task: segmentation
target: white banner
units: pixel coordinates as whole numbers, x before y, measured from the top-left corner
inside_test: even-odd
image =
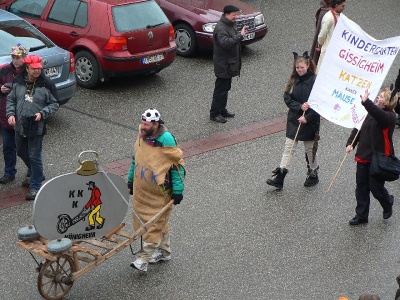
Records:
[[[361,103],[360,95],[364,95],[365,90],[368,89],[370,93],[369,99],[374,100],[378,94],[384,80],[400,48],[400,36],[382,40],[376,40],[363,31],[360,26],[349,19],[342,13],[336,26],[309,98],[310,107],[326,119],[341,126],[349,128],[359,127],[367,113]]]

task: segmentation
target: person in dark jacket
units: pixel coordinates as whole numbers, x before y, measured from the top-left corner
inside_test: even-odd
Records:
[[[288,172],[288,167],[293,143],[297,144],[298,141],[304,141],[305,155],[307,166],[307,177],[303,185],[307,187],[316,185],[319,181],[317,172],[319,168],[317,158],[317,141],[319,140],[320,118],[319,114],[309,107],[307,102],[316,78],[315,71],[315,66],[307,51],[301,56],[294,52],[294,58],[292,74],[284,92],[284,100],[289,109],[287,118],[286,139],[284,149],[279,167],[272,171],[272,178],[267,180],[267,184],[282,189],[283,187],[284,179]]]
[[[7,94],[11,91],[13,80],[23,68],[23,60],[28,54],[27,49],[20,44],[18,44],[12,48],[10,54],[12,59],[11,63],[0,69],[0,88],[1,92],[0,115],[0,123],[2,131],[3,145],[3,154],[5,166],[4,174],[0,179],[0,184],[5,184],[14,180],[16,172],[16,162],[17,154],[16,156],[15,134],[14,127],[8,124],[6,113],[6,108]]]
[[[369,210],[370,204],[370,192],[378,200],[383,209],[383,218],[388,220],[391,216],[394,199],[393,195],[390,195],[385,187],[385,181],[374,177],[370,176],[369,172],[373,151],[383,152],[388,156],[394,154],[392,138],[396,120],[396,115],[393,110],[396,106],[398,101],[397,97],[392,97],[392,91],[388,88],[383,88],[374,102],[368,99],[369,93],[367,89],[362,97],[360,94],[363,105],[368,113],[360,129],[354,128],[346,144],[346,153],[351,152],[356,145],[358,145],[355,155],[355,161],[357,162],[356,179],[356,198],[357,202],[355,211],[356,213],[355,217],[349,221],[349,225],[356,225],[368,223]]]
[[[213,94],[213,98],[210,111],[210,120],[220,123],[226,123],[228,118],[232,118],[236,115],[230,112],[226,109],[228,93],[231,88],[232,77],[240,75],[241,65],[240,42],[243,40],[247,33],[248,26],[243,26],[240,33],[237,32],[235,20],[240,13],[239,8],[231,5],[224,6],[223,14],[216,26],[213,33],[213,54],[214,72],[216,77],[215,86]]]
[[[46,77],[42,71],[42,57],[35,55],[29,55],[23,59],[25,66],[24,70],[14,79],[13,88],[7,97],[6,112],[9,124],[14,127],[16,132],[15,137],[17,151],[17,155],[23,160],[28,169],[28,175],[30,175],[30,193],[25,196],[26,200],[35,200],[38,191],[44,179],[42,157],[42,145],[43,137],[46,132],[46,120],[58,110],[59,104],[52,92],[56,89],[54,84],[50,79]]]

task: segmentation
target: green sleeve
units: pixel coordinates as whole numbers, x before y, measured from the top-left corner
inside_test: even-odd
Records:
[[[175,168],[171,168],[171,174],[172,190],[174,194],[182,194],[184,189],[184,183],[185,171],[183,167],[179,165],[179,171]],[[174,147],[178,146],[177,145],[176,141],[173,135],[169,132],[166,132],[160,136],[160,137],[156,139],[158,140],[162,143],[163,147],[167,147],[169,146]]]
[[[130,182],[133,182],[134,180],[135,163],[135,159],[134,155],[132,155],[132,159],[129,171],[128,172],[127,178],[128,180],[126,181]]]
[[[182,194],[184,189],[184,183],[185,171],[183,167],[181,166],[179,166],[179,172],[176,168],[172,168],[171,171],[172,192],[172,193],[177,194]]]
[[[164,146],[162,147],[167,147],[169,146],[174,147],[178,146],[177,145],[176,141],[173,135],[169,132],[165,132],[160,136],[156,139]]]

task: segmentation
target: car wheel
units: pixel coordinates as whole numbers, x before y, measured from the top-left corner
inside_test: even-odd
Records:
[[[177,54],[181,56],[187,57],[192,56],[195,52],[197,48],[197,44],[195,34],[192,28],[189,26],[185,24],[178,24],[174,26],[175,34],[175,39],[177,47]]]
[[[99,83],[99,67],[96,59],[90,52],[86,51],[79,51],[75,56],[75,64],[76,68],[75,72],[78,85],[87,88],[92,88],[96,87]]]

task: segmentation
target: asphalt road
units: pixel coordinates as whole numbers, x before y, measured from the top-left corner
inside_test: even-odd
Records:
[[[172,221],[174,254],[171,261],[152,268],[143,276],[129,267],[131,257],[128,248],[78,280],[66,299],[295,299],[336,300],[341,294],[355,300],[365,290],[374,290],[384,299],[393,299],[396,288],[395,277],[400,274],[398,243],[400,237],[399,206],[396,201],[394,217],[386,222],[382,222],[381,211],[376,202],[371,205],[371,222],[366,226],[351,228],[347,223],[354,213],[354,163],[349,158],[331,193],[326,193],[326,189],[343,157],[343,145],[350,131],[326,122],[322,123],[320,148],[321,160],[321,183],[315,188],[308,190],[303,187],[305,169],[301,149],[297,152],[285,190],[277,192],[264,184],[265,180],[279,161],[284,135],[280,133],[187,159],[188,175],[184,202],[176,210]],[[309,50],[314,32],[314,17],[319,1],[277,1],[246,0],[264,12],[270,31],[263,41],[249,46],[244,50],[242,76],[233,82],[228,108],[238,114],[226,124],[216,124],[209,121],[209,110],[214,82],[211,53],[202,53],[191,59],[179,58],[169,67],[153,77],[111,80],[95,90],[78,89],[77,95],[59,110],[50,123],[44,146],[45,173],[47,178],[74,171],[78,166],[76,158],[81,151],[92,149],[99,153],[101,162],[111,162],[129,157],[141,114],[146,108],[155,107],[160,111],[167,126],[181,142],[195,140],[209,135],[284,115],[287,109],[282,100],[283,87],[291,71],[292,53]],[[0,211],[2,266],[0,273],[0,299],[38,299],[33,259],[15,246],[17,229],[32,222],[32,202]],[[372,1],[349,1],[344,13],[375,38],[380,39],[396,36],[400,27],[398,0]],[[0,188],[7,189],[18,186],[24,177],[24,168],[19,161],[16,182]],[[394,80],[400,65],[397,57],[387,79],[387,83]],[[399,183],[392,183],[388,186],[397,199],[400,194]],[[398,145],[399,131],[394,135]]]

